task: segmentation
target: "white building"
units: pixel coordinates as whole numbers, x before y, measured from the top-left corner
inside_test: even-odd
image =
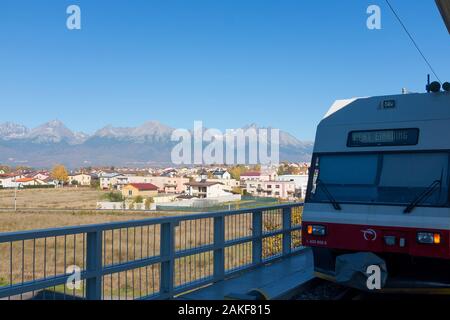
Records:
[[[231,192],[232,190],[241,186],[239,181],[229,178],[231,179],[207,179],[207,182],[218,182],[222,184],[225,191]]]
[[[100,184],[100,188],[105,190],[112,189],[116,189],[120,190],[122,186],[126,185],[130,182],[128,182],[128,177],[124,175],[116,173],[101,173],[99,177]]]
[[[23,175],[14,175],[11,174],[7,175],[0,175],[0,187],[3,188],[14,188],[19,185],[18,184],[16,181],[26,177]]]
[[[41,180],[43,181],[49,179],[51,175],[47,172],[36,172],[29,175],[27,175],[27,177]]]
[[[231,175],[230,174],[227,170],[221,169],[217,169],[213,171],[212,174],[216,179],[224,180],[228,180],[231,179]]]
[[[255,181],[245,181],[246,187],[246,191],[254,196],[261,197],[270,197],[284,199],[293,199],[295,195],[296,188],[294,182],[288,181]]]
[[[308,175],[281,175],[283,176],[278,176],[277,181],[280,181],[293,182],[297,191],[297,193],[302,199],[305,196],[308,183]]]
[[[44,186],[49,185],[49,184],[42,180],[31,178],[20,178],[22,179],[17,179],[15,180],[15,184],[20,188],[30,186]]]
[[[187,184],[187,191],[188,195],[198,198],[218,198],[224,196],[228,196],[231,194],[224,190],[224,186],[221,182],[205,181],[198,182],[192,182]]]
[[[91,184],[91,176],[87,174],[81,173],[77,174],[69,175],[68,177],[69,185],[71,185],[75,183],[80,186],[90,186]]]

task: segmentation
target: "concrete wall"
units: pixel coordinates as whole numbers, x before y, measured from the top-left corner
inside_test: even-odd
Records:
[[[159,204],[156,206],[162,208],[166,207],[170,208],[171,207],[186,207],[203,208],[212,207],[222,203],[241,201],[241,195],[230,195],[226,196],[213,198],[200,199],[196,198],[177,201],[172,202],[168,203]]]

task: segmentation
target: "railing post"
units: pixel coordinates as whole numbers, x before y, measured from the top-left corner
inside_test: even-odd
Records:
[[[173,297],[174,287],[174,258],[175,254],[174,235],[174,223],[170,222],[161,224],[160,239],[160,250],[161,258],[166,259],[161,263],[160,282],[160,294],[163,296]]]
[[[263,225],[262,211],[254,211],[252,217],[252,233],[253,237],[252,246],[252,259],[253,265],[257,265],[261,263],[262,261],[262,251],[263,247],[262,242],[262,223]]]
[[[217,281],[223,280],[225,276],[225,251],[224,247],[225,241],[225,220],[224,216],[219,216],[214,218],[214,273],[213,275],[215,283]]]
[[[292,226],[292,208],[283,208],[282,216],[283,222],[283,240],[282,251],[283,255],[287,255],[291,253],[291,243],[292,235],[290,230]]]
[[[86,300],[101,300],[102,296],[102,254],[102,231],[96,231],[87,233],[86,246],[87,244],[86,253],[86,271],[93,275],[86,279]]]

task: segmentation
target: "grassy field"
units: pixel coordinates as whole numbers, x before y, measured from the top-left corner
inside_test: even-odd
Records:
[[[6,232],[47,228],[69,226],[104,223],[118,221],[136,220],[160,217],[165,215],[160,213],[124,213],[120,212],[116,213],[110,212],[77,212],[73,213],[69,212],[20,212],[4,211],[0,213],[0,232]]]
[[[165,215],[163,214],[151,212],[125,212],[119,211],[111,212],[96,211],[96,203],[108,192],[87,188],[65,188],[63,189],[31,189],[19,190],[17,194],[17,212],[14,212],[14,190],[0,190],[0,232],[26,230],[79,225],[104,223],[118,221],[142,219],[158,217]]]
[[[80,209],[93,210],[96,208],[96,204],[107,192],[89,188],[61,188],[57,189],[23,189],[17,191],[17,206],[19,209],[32,208],[68,209]],[[9,190],[0,190],[0,208],[14,208],[14,190],[7,189]]]

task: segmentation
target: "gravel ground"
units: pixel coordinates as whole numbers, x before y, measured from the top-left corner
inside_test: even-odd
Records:
[[[329,282],[320,282],[317,284],[312,284],[310,288],[306,290],[296,297],[295,300],[334,300],[347,289],[343,287]]]

